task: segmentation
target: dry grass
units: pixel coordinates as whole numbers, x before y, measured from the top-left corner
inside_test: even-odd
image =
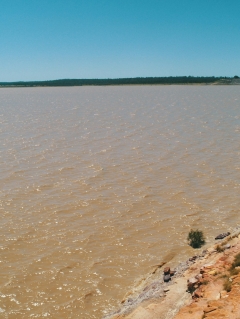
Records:
[[[233,276],[238,275],[239,274],[239,270],[235,268],[231,269],[230,270],[230,275]]]
[[[237,275],[239,272],[239,270],[235,268],[240,266],[240,253],[236,255],[234,259],[234,261],[231,266],[229,270],[231,276]]]
[[[229,281],[229,278],[227,278],[224,283],[223,286],[224,290],[227,290],[225,291],[230,292],[232,287],[232,283],[233,282]]]
[[[234,261],[229,269],[229,270],[230,276],[226,276],[228,275],[224,275],[220,277],[225,279],[223,286],[224,290],[227,290],[225,291],[230,292],[232,287],[232,281],[230,281],[230,277],[235,275],[239,274],[240,270],[235,268],[240,266],[240,253],[235,256]]]
[[[224,248],[222,246],[218,245],[217,245],[216,249],[218,253],[225,251],[224,250]]]
[[[232,265],[232,267],[235,267],[233,268],[240,266],[240,253],[236,255],[234,261]]]

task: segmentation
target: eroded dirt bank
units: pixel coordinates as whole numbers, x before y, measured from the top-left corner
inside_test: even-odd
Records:
[[[229,318],[234,319],[240,318],[240,272],[239,274],[240,267],[236,266],[236,257],[240,252],[240,231],[238,230],[208,249],[198,256],[195,256],[187,262],[181,265],[176,269],[176,273],[170,282],[166,283],[162,281],[154,281],[142,290],[140,294],[136,296],[125,296],[122,302],[122,308],[106,318],[117,319],[180,319]],[[163,264],[156,266],[153,272],[163,273]]]

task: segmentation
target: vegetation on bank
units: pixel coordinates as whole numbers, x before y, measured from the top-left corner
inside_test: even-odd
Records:
[[[190,246],[194,248],[199,248],[203,245],[205,244],[205,239],[202,231],[198,230],[191,230],[188,235],[187,239]]]
[[[30,87],[41,86],[45,87],[58,86],[72,86],[95,85],[143,85],[166,84],[209,84],[214,83],[223,84],[227,84],[231,82],[232,78],[226,77],[205,77],[183,76],[178,76],[174,77],[170,76],[171,77],[147,77],[127,78],[105,79],[64,79],[44,81],[30,81],[8,82],[0,82],[0,87]]]
[[[227,276],[226,274],[225,279],[223,286],[224,290],[227,290],[225,291],[230,292],[232,288],[232,281],[231,277],[236,275],[239,274],[240,270],[239,271],[240,263],[240,253],[235,256],[234,261],[229,269],[229,274],[231,275]]]

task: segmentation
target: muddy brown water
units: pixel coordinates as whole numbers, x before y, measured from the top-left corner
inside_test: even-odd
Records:
[[[198,228],[204,231],[208,243],[213,241],[216,234],[233,229],[239,224],[240,190],[240,86],[131,86],[44,88],[0,88],[0,290],[0,317],[9,319],[30,318],[101,318],[118,306],[125,293],[133,288],[152,266],[164,261],[176,264],[193,254],[193,250],[186,243],[187,232],[192,228]]]

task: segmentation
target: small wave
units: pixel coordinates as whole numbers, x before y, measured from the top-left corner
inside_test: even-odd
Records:
[[[72,167],[63,167],[57,170],[59,170],[61,172],[65,170],[71,170],[75,168]]]

